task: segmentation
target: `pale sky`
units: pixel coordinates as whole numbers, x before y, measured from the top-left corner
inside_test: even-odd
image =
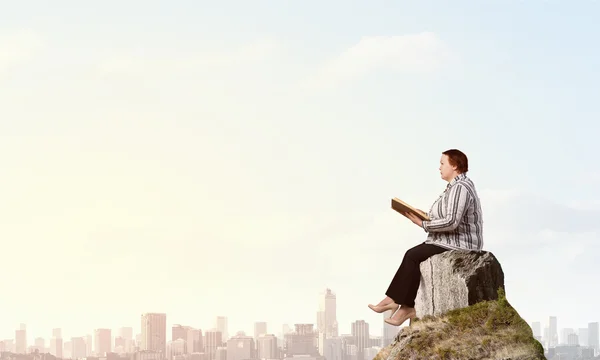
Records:
[[[598,278],[600,171],[597,161],[599,72],[598,1],[421,1],[417,2],[277,1],[105,1],[101,3],[74,1],[10,1],[0,9],[0,147],[2,151],[0,210],[1,268],[0,339],[10,339],[21,322],[28,325],[28,338],[50,338],[52,327],[62,327],[64,338],[93,334],[93,329],[132,326],[137,334],[142,312],[167,312],[168,336],[175,322],[209,330],[217,315],[228,315],[230,335],[241,329],[252,334],[254,321],[268,321],[268,332],[279,334],[282,323],[316,323],[317,297],[327,286],[337,294],[340,331],[349,334],[351,321],[367,320],[373,334],[381,335],[382,319],[366,306],[381,300],[407,249],[424,241],[426,233],[390,209],[390,197],[400,197],[426,210],[446,186],[438,172],[440,152],[457,147],[470,156],[470,175],[479,190],[485,213],[485,249],[497,255],[505,272],[508,299],[526,320],[546,322],[549,315],[558,316],[558,326],[578,328],[600,319]]]

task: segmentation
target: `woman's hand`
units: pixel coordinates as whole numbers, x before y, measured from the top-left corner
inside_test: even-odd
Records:
[[[415,214],[408,212],[406,213],[404,213],[406,217],[412,221],[412,222],[420,227],[422,227],[422,223],[423,223],[422,219],[415,215]]]

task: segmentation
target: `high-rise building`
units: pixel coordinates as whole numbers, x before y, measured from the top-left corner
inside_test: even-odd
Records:
[[[542,335],[541,328],[541,323],[539,322],[533,322],[531,328],[532,328],[533,336],[537,338],[539,339],[537,340],[541,340]]]
[[[560,344],[567,345],[569,344],[569,337],[570,335],[575,333],[574,329],[570,328],[563,328],[561,332],[561,335]]]
[[[319,309],[317,313],[317,331],[320,333],[325,333],[325,338],[332,338],[338,336],[338,326],[336,314],[336,295],[328,287],[319,297]]]
[[[58,358],[63,358],[63,341],[61,337],[57,337],[53,336],[51,339],[50,344],[50,354],[51,354]],[[60,335],[60,331],[58,332],[53,331],[53,334],[58,335],[56,334]]]
[[[254,338],[243,334],[238,334],[227,341],[227,345],[226,360],[238,360],[255,359],[255,345]]]
[[[334,338],[324,339],[320,352],[322,349],[322,356],[327,360],[341,360],[351,358],[350,356],[347,357],[345,353],[346,353],[344,345],[345,343],[344,338],[339,336]]]
[[[223,316],[218,316],[216,319],[216,330],[220,332],[222,336],[221,343],[225,343],[229,338],[228,329],[228,324],[227,317]]]
[[[179,339],[187,340],[187,337],[188,331],[192,328],[188,326],[183,326],[179,324],[174,324],[172,327],[172,332],[171,341],[175,341]]]
[[[548,347],[551,348],[556,347],[558,344],[558,335],[557,322],[557,318],[554,316],[550,316],[549,318],[549,322]]]
[[[27,338],[26,325],[24,324],[20,324],[20,329],[16,330],[15,333],[15,353],[20,354],[26,354],[27,352]]]
[[[177,339],[170,341],[167,346],[167,358],[170,359],[180,358],[184,358],[185,354],[185,340],[181,338],[177,338]]]
[[[599,323],[597,322],[592,322],[588,324],[588,346],[594,349],[595,354],[596,354],[600,351],[600,347],[599,342],[600,342],[599,333]]]
[[[91,357],[93,354],[93,338],[91,334],[87,334],[85,337],[86,349],[86,357]]]
[[[357,360],[364,360],[364,353],[365,349],[371,347],[370,342],[369,325],[366,321],[362,320],[357,320],[351,324],[351,334],[354,339],[354,343],[357,348]]]
[[[112,340],[111,329],[95,329],[95,346],[94,350],[96,355],[101,357],[106,355],[108,353],[112,352]]]
[[[222,333],[216,329],[212,329],[205,332],[205,349],[204,351],[206,355],[206,360],[215,360],[217,353],[217,349],[223,345],[222,339],[223,337]]]
[[[227,360],[227,347],[225,346],[221,346],[217,347],[214,360]]]
[[[87,348],[86,341],[84,337],[76,337],[71,339],[71,354],[73,359],[79,359],[86,358]]]
[[[12,339],[5,339],[7,340],[0,341],[0,351],[3,352],[14,352],[14,340]]]
[[[261,334],[258,338],[256,345],[256,359],[279,359],[278,347],[276,335],[272,334]]]
[[[187,341],[191,342],[191,346],[188,346],[188,354],[199,353],[200,353],[204,352],[204,348],[202,330],[200,329],[192,329],[188,337],[188,339],[192,339]]]
[[[393,314],[393,310],[387,310],[382,313],[383,332],[382,343],[378,346],[385,347],[391,344],[394,340],[398,332],[398,327],[387,323],[384,319],[390,318]]]
[[[123,327],[119,329],[119,335],[124,341],[124,352],[129,353],[133,352],[133,342],[134,344],[133,335],[133,328],[131,327]]]
[[[260,336],[266,334],[267,332],[267,323],[265,322],[255,322],[254,327],[254,338],[255,342],[257,341]]]
[[[568,346],[575,346],[579,345],[579,340],[577,335],[573,332],[572,333],[568,333],[567,337],[567,341],[566,341]]]
[[[114,339],[114,345],[113,352],[121,354],[125,353],[126,342],[124,338],[121,336],[116,336]]]
[[[284,353],[285,357],[291,357],[296,355],[313,356],[319,356],[318,341],[318,332],[314,328],[314,324],[295,324],[295,332],[287,333],[284,337]]]
[[[141,337],[141,344],[140,349],[142,350],[151,351],[163,354],[163,356],[166,356],[166,345],[167,341],[166,336],[166,314],[162,313],[146,313],[141,315],[141,328],[142,332]]]
[[[578,331],[579,344],[582,346],[589,346],[588,339],[588,328],[579,328]]]
[[[181,339],[184,343],[184,354],[191,354],[195,352],[201,352],[200,343],[201,345],[201,332],[189,326],[183,326],[179,324],[172,325],[172,342]]]
[[[66,359],[71,359],[72,357],[72,345],[71,341],[67,341],[63,343],[63,358]]]

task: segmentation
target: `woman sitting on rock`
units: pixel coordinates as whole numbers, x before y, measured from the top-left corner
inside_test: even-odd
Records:
[[[442,153],[439,170],[442,178],[448,182],[446,189],[432,205],[428,214],[430,221],[424,221],[412,213],[403,214],[429,234],[426,241],[408,250],[405,254],[403,260],[386,293],[386,298],[374,306],[370,304],[369,308],[379,313],[392,309],[393,316],[385,320],[388,324],[399,326],[407,320],[416,317],[415,300],[419,288],[421,275],[420,270],[420,263],[432,256],[450,250],[481,251],[483,245],[482,228],[482,212],[479,199],[473,182],[466,174],[468,170],[468,160],[465,154],[455,149],[451,149]]]

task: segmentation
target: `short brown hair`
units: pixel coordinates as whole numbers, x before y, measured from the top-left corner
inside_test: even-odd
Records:
[[[458,173],[466,173],[468,170],[468,158],[464,153],[459,150],[455,149],[450,149],[443,152],[442,154],[448,156],[449,162],[451,166],[456,166]]]

